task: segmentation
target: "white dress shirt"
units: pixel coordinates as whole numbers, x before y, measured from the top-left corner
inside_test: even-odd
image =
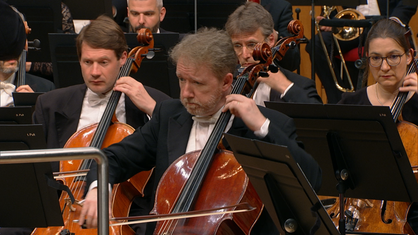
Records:
[[[380,10],[378,5],[377,0],[367,0],[367,4],[362,4],[358,6],[357,7],[356,9],[361,12],[364,16],[372,16],[381,15]]]
[[[101,95],[95,93],[88,88],[85,96],[83,102],[80,118],[77,129],[77,131],[83,128],[92,124],[100,122],[102,116],[104,112],[112,92],[109,92],[105,95],[99,94]],[[126,123],[125,100],[125,95],[122,93],[120,98],[115,112],[117,117],[118,121],[122,123]]]
[[[4,90],[6,89],[0,89],[0,107],[4,107],[8,106],[13,105],[13,100],[12,93],[9,91]],[[15,78],[15,74],[17,73],[13,73],[9,78],[2,82],[2,83],[7,84],[7,86],[13,87],[13,91],[15,90],[15,86],[13,85]]]

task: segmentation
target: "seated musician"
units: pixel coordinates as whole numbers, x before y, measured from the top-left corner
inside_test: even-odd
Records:
[[[351,104],[381,106],[392,106],[396,97],[401,92],[407,92],[408,96],[407,100],[403,107],[402,114],[403,120],[418,125],[418,95],[417,74],[414,72],[408,74],[408,69],[413,60],[414,52],[404,35],[406,31],[405,28],[398,23],[390,19],[384,19],[379,21],[373,26],[368,34],[365,44],[365,48],[367,57],[367,68],[365,74],[371,73],[376,83],[367,87],[365,87],[353,93],[344,93],[339,104]],[[415,233],[418,233],[418,214],[417,205],[413,204],[409,212],[408,221]]]
[[[16,87],[17,83],[20,56],[25,48],[26,42],[26,37],[25,26],[20,13],[2,1],[0,11],[0,35],[2,35],[0,41],[0,107],[9,106],[13,106],[13,99],[12,92],[44,92],[49,91],[55,88],[53,83],[45,79],[20,71],[24,73],[25,80],[25,84],[18,87]]]
[[[314,188],[319,188],[321,181],[321,170],[315,160],[297,145],[294,123],[292,119],[276,111],[257,106],[253,100],[239,94],[231,94],[233,79],[233,73],[236,67],[237,58],[229,36],[222,30],[201,28],[196,34],[188,35],[178,44],[174,47],[170,55],[175,64],[180,87],[180,100],[174,99],[161,102],[156,107],[153,114],[153,118],[140,129],[120,142],[103,150],[109,160],[110,184],[121,182],[131,177],[138,172],[148,170],[155,166],[155,190],[163,174],[172,163],[186,153],[204,148],[210,134],[215,126],[214,122],[218,119],[222,112],[230,111],[234,115],[227,126],[227,132],[244,137],[284,145],[288,147]],[[89,188],[80,216],[79,225],[86,223],[86,227],[97,227],[97,189],[93,183]],[[259,231],[268,226],[257,226],[264,222],[264,212],[253,230],[254,234],[277,234],[273,229],[269,231]],[[96,180],[98,166],[94,163],[88,174],[88,183]],[[147,234],[152,233],[155,225],[147,224]],[[151,210],[155,200],[151,200],[150,205]],[[174,175],[169,178],[177,177]]]
[[[76,40],[77,51],[83,78],[86,83],[58,89],[44,94],[38,97],[33,121],[43,125],[48,148],[62,148],[74,133],[92,124],[99,122],[103,114],[113,90],[123,92],[116,108],[116,117],[119,122],[126,123],[136,129],[146,123],[152,115],[156,103],[171,98],[161,91],[146,86],[129,76],[122,77],[117,80],[120,69],[125,63],[127,59],[127,43],[123,32],[120,28],[110,17],[100,16],[81,31]],[[136,204],[141,204],[142,199],[138,197]],[[55,165],[54,170],[59,169]]]
[[[256,44],[266,42],[271,48],[277,43],[277,36],[270,13],[259,4],[252,2],[248,2],[239,7],[229,16],[225,26],[226,30],[230,36],[232,41],[241,66],[246,67],[252,64],[256,63],[251,55]],[[283,68],[275,62],[279,69],[278,73],[268,72],[269,77],[259,77],[258,80],[260,83],[254,95],[254,99],[258,105],[264,106],[264,101],[275,101],[301,103],[323,103],[319,95],[318,95],[314,81],[308,78],[299,75]]]

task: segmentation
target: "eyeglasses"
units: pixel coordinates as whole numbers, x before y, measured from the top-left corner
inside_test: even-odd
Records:
[[[243,51],[243,47],[246,47],[248,51],[252,52],[256,46],[258,44],[256,43],[252,42],[244,45],[240,44],[234,44],[234,49],[237,54],[241,54]]]
[[[396,66],[401,62],[401,58],[406,52],[400,55],[391,55],[386,57],[376,56],[372,56],[368,57],[369,63],[372,67],[380,67],[384,59],[385,61],[386,59],[387,64],[391,66]]]

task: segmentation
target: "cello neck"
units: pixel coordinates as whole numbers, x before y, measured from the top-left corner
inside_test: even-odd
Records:
[[[27,51],[25,50],[22,51],[19,63],[19,67],[17,79],[16,87],[21,87],[19,86],[25,85],[26,81],[25,83],[26,65],[26,57]]]
[[[111,123],[113,115],[114,114],[121,95],[121,92],[117,91],[111,91],[112,93],[110,97],[104,112],[99,123],[90,145],[92,147],[101,148],[108,128]],[[133,60],[132,58],[128,58],[126,62],[122,67],[119,72],[117,79],[121,77],[128,76],[130,72],[132,64],[133,64]]]
[[[404,105],[406,103],[409,92],[399,92],[392,106],[391,107],[391,111],[394,122],[396,122],[400,116]],[[418,72],[417,59],[413,58],[412,63],[407,73],[407,74],[416,73]]]
[[[209,137],[207,142],[202,150],[198,159],[183,189],[178,198],[177,202],[172,211],[172,213],[177,213],[186,212],[190,210],[195,199],[201,187],[203,181],[209,168],[214,154],[216,153],[218,145],[222,137],[231,116],[231,112],[227,111],[222,113],[215,124],[215,126]],[[244,94],[248,97],[251,97],[254,89],[246,87],[250,84],[254,85],[259,73],[253,75],[251,68],[245,71],[250,71],[252,72],[243,72],[235,82],[231,94],[241,94],[245,91],[250,90],[250,93]]]

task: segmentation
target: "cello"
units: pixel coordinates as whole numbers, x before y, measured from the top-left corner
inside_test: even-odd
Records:
[[[92,160],[62,161],[60,163],[60,171],[63,175],[63,184],[69,188],[70,193],[62,193],[59,201],[62,211],[64,226],[58,227],[36,228],[31,234],[97,234],[97,229],[82,229],[74,220],[78,219],[81,211],[83,193],[85,186],[85,175],[93,161]],[[93,124],[78,131],[71,136],[65,145],[64,148],[81,147],[85,147],[89,146],[99,148],[104,148],[112,144],[120,141],[125,137],[133,133],[134,129],[127,124],[118,122],[114,115],[121,93],[113,90],[102,117],[99,123]],[[151,176],[152,170],[139,173],[127,181],[114,186],[111,201],[113,210],[112,214],[118,216],[127,216],[129,212],[130,206],[135,196],[143,196],[143,191],[147,182]],[[149,50],[154,47],[153,37],[149,29],[144,28],[139,31],[137,38],[139,42],[145,44],[134,48],[130,51],[126,62],[119,71],[118,78],[129,75],[131,71],[136,72],[143,58],[147,55]],[[129,234],[135,234],[129,226],[124,225],[122,226],[112,226],[109,232],[116,235]],[[65,177],[65,173],[71,173],[70,177]]]
[[[22,52],[20,57],[18,73],[16,85],[16,88],[26,84],[25,77],[26,79],[26,60],[28,48],[28,42],[26,39],[26,43],[25,47]],[[25,23],[24,21],[26,35],[30,34],[31,33],[31,29],[28,25],[26,20]]]
[[[154,232],[156,234],[170,234],[174,233],[185,234],[243,233],[248,234],[251,230],[263,207],[245,173],[230,152],[218,149],[218,143],[222,137],[225,128],[230,119],[230,113],[226,112],[221,114],[203,150],[186,154],[174,161],[164,173],[158,185],[154,207],[150,214],[162,215],[186,213],[191,210],[200,211],[208,208],[217,210],[225,205],[236,205],[242,202],[246,202],[256,209],[251,212],[231,215],[220,215],[183,220],[175,220],[160,222]],[[244,94],[249,97],[255,89],[253,85],[260,74],[267,71],[272,61],[271,52],[267,44],[258,44],[254,52],[261,52],[259,57],[253,56],[262,64],[247,67],[234,84],[232,94]]]
[[[382,200],[376,200],[345,198],[345,205],[344,209],[349,218],[345,221],[350,227],[350,231],[371,232],[409,234],[414,235],[415,233],[407,222],[408,213],[412,203],[408,202],[402,202]],[[417,170],[418,164],[418,147],[416,143],[418,142],[418,126],[412,123],[405,121],[401,118],[402,109],[408,98],[409,92],[398,92],[398,93],[390,109],[400,137],[414,173],[418,182]],[[338,218],[340,213],[339,206],[339,199],[338,197],[336,203],[330,208],[327,211],[330,215],[335,225],[339,224]],[[417,62],[414,58],[407,74],[417,72]]]

